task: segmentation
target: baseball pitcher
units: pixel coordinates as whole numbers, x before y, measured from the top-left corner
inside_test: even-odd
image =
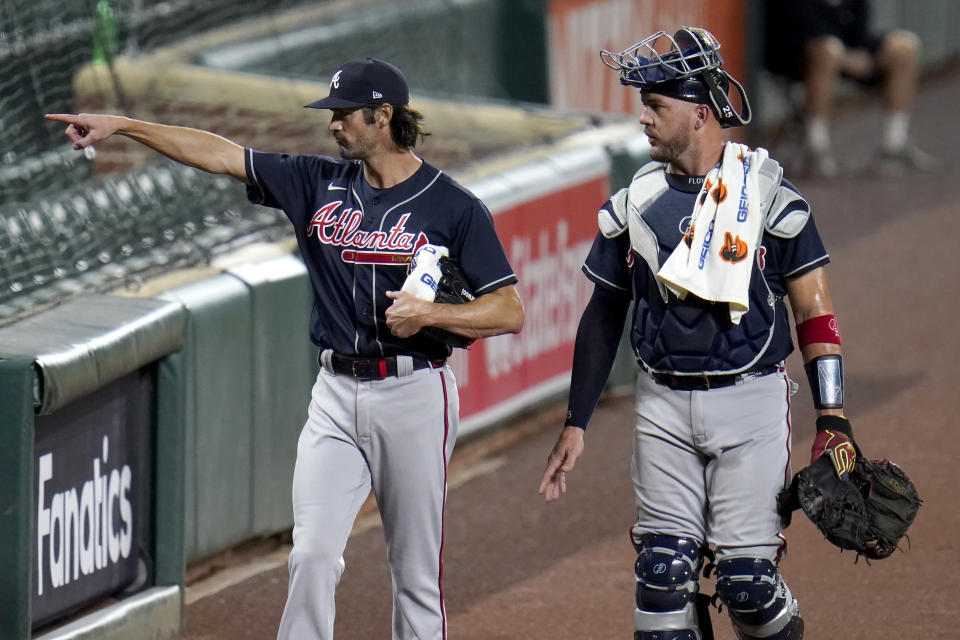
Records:
[[[115,134],[128,136],[175,160],[209,172],[229,175],[246,184],[250,200],[283,210],[292,223],[314,294],[310,336],[318,348],[321,368],[311,394],[307,421],[300,436],[293,482],[294,523],[288,596],[277,638],[284,640],[330,640],[334,627],[334,591],[344,569],[343,552],[357,512],[372,489],[380,508],[394,593],[393,639],[444,640],[447,636],[441,558],[448,463],[457,436],[459,405],[456,381],[446,362],[453,345],[466,346],[472,340],[522,329],[524,314],[515,276],[495,232],[492,217],[480,201],[443,172],[413,154],[423,116],[410,107],[406,78],[396,66],[368,57],[345,63],[331,78],[329,96],[306,106],[332,112],[328,130],[339,146],[341,160],[319,155],[292,156],[247,149],[212,133],[133,120],[119,116],[54,114],[46,117],[68,123],[66,134],[79,150]],[[417,294],[406,283],[416,252],[440,247],[456,268],[457,289],[471,295],[437,298]]]

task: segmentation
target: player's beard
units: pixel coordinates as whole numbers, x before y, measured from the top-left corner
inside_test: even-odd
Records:
[[[366,146],[359,140],[353,142],[352,144],[344,142],[337,141],[341,158],[348,160],[363,159],[367,156]]]
[[[351,140],[347,138],[335,136],[335,140],[338,146],[340,155],[343,159],[350,160],[363,160],[370,156],[374,145],[371,141],[362,135],[359,135]]]
[[[670,163],[680,157],[689,147],[691,143],[691,139],[688,130],[681,130],[678,134],[668,140],[657,138],[657,145],[650,148],[650,157],[653,161]]]

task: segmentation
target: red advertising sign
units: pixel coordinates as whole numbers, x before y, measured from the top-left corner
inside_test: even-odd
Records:
[[[518,288],[524,303],[526,318],[524,329],[520,334],[499,336],[478,341],[468,351],[456,350],[451,362],[460,390],[462,432],[488,424],[537,399],[564,389],[568,383],[574,341],[580,317],[593,288],[580,269],[597,231],[596,212],[609,196],[609,168],[601,155],[600,166],[593,166],[587,176],[573,169],[568,176],[557,170],[551,175],[554,190],[502,206],[478,193],[494,213],[497,230],[519,280]]]

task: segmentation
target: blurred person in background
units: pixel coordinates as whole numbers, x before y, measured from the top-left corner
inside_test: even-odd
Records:
[[[765,64],[772,73],[803,82],[805,90],[804,121],[804,158],[806,169],[812,176],[834,177],[841,171],[831,145],[830,120],[839,78],[849,78],[864,86],[881,85],[885,111],[877,159],[879,170],[886,174],[894,174],[909,169],[931,170],[937,165],[936,159],[918,148],[909,138],[909,119],[917,85],[917,64],[920,41],[914,33],[903,30],[876,32],[870,29],[870,0],[768,0],[766,4]]]

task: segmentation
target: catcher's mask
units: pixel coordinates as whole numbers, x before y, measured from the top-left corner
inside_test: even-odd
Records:
[[[642,92],[655,93],[686,101],[709,105],[723,128],[739,126],[749,123],[752,117],[749,101],[741,84],[722,68],[723,61],[718,52],[720,44],[713,35],[704,29],[693,27],[682,27],[672,36],[662,30],[650,36],[618,53],[602,50],[600,59],[607,66],[619,72],[621,85],[638,87]],[[743,113],[738,113],[731,103],[727,92],[731,82],[739,92]]]

